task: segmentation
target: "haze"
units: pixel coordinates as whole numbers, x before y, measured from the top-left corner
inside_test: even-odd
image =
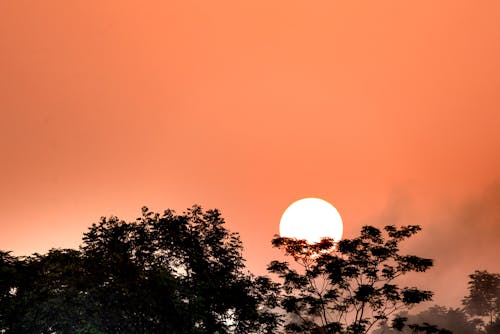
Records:
[[[500,1],[314,1],[182,1],[147,2],[9,1],[0,2],[0,229],[0,248],[18,255],[43,252],[52,247],[77,247],[85,230],[101,216],[114,215],[132,221],[144,204],[155,210],[170,208],[180,211],[196,203],[206,208],[220,208],[233,231],[240,231],[249,268],[263,274],[267,263],[277,254],[269,245],[285,207],[301,197],[321,197],[333,203],[343,217],[345,237],[355,236],[363,224],[421,224],[424,229],[408,247],[414,253],[436,259],[435,267],[422,278],[422,286],[436,291],[435,303],[457,306],[465,293],[467,275],[480,268],[499,273],[500,171]]]

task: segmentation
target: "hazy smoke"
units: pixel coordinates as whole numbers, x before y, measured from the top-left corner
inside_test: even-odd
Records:
[[[459,307],[462,299],[467,292],[468,275],[477,270],[487,270],[491,272],[500,273],[500,185],[496,185],[484,191],[481,195],[459,204],[447,204],[420,212],[412,206],[412,202],[408,196],[396,196],[386,212],[377,219],[376,226],[391,224],[420,224],[424,230],[405,244],[403,251],[417,255],[434,259],[436,264],[428,273],[412,275],[406,282],[434,291],[435,295],[433,303],[454,307]]]

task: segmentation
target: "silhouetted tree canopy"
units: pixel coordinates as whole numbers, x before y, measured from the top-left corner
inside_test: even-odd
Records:
[[[409,272],[423,272],[432,266],[432,260],[411,255],[401,255],[399,251],[399,243],[420,231],[420,226],[405,226],[398,228],[387,225],[383,231],[371,226],[364,226],[361,231],[361,235],[353,239],[344,239],[335,244],[331,239],[325,239],[316,244],[310,245],[304,240],[276,237],[273,241],[274,246],[284,250],[285,254],[293,257],[298,267],[287,262],[273,261],[268,267],[269,271],[278,275],[282,280],[282,294],[281,305],[290,316],[286,326],[287,332],[308,333],[367,333],[377,322],[385,320],[393,313],[431,299],[433,293],[413,287],[400,287],[397,283],[397,278]]]
[[[467,334],[496,334],[500,333],[500,317],[498,304],[499,298],[499,293],[500,275],[483,271],[477,271],[469,276],[469,295],[464,298],[462,302],[464,306],[464,309],[452,308],[448,308],[441,306],[434,306],[426,310],[414,315],[404,312],[398,314],[390,326],[388,322],[384,322],[373,334],[394,334],[403,332],[408,334],[419,333],[444,333]],[[483,317],[487,318],[487,323],[484,324]]]
[[[462,310],[458,309],[448,308],[436,305],[416,314],[412,315],[407,312],[399,313],[391,323],[386,322],[373,332],[373,334],[397,334],[404,333],[406,334],[430,332],[437,330],[435,333],[477,334],[479,334],[474,323],[469,321],[466,314]]]
[[[254,277],[245,271],[241,242],[237,234],[228,231],[218,210],[203,211],[198,205],[179,215],[170,209],[159,215],[143,207],[141,217],[133,223],[127,223],[115,217],[103,218],[84,234],[83,243],[79,250],[65,249],[54,249],[43,255],[37,254],[24,258],[15,258],[4,252],[0,254],[0,333],[77,333],[82,334],[149,333],[273,333],[279,322],[278,317],[271,310],[277,303],[277,288],[267,277]]]
[[[490,327],[497,321],[499,320],[500,308],[500,274],[496,274],[485,271],[475,271],[473,274],[469,275],[470,280],[468,284],[469,286],[469,295],[464,298],[462,302],[464,306],[465,311],[472,316],[488,317],[488,323]]]
[[[303,240],[275,237],[272,243],[294,259],[293,263],[273,260],[268,267],[269,272],[279,277],[279,284],[264,276],[254,276],[246,270],[242,253],[243,247],[238,235],[226,229],[224,220],[218,210],[203,210],[196,205],[179,215],[169,209],[160,214],[143,207],[142,215],[130,224],[115,217],[102,218],[84,233],[82,245],[77,249],[53,249],[45,253],[18,258],[0,250],[0,334],[107,334],[268,333],[363,334],[368,332],[390,334],[400,333],[473,334],[500,334],[499,289],[500,275],[478,270],[470,276],[469,295],[463,299],[464,310],[435,306],[414,316],[405,312],[412,306],[431,299],[433,293],[411,286],[400,286],[399,277],[411,272],[424,272],[432,266],[432,260],[400,253],[399,244],[419,231],[419,226],[385,227],[383,231],[369,225],[363,227],[359,237],[334,242],[329,238],[312,245]],[[489,317],[485,326],[480,317]]]

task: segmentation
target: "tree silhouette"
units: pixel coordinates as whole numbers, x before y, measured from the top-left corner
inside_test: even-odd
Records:
[[[86,320],[86,314],[92,306],[89,296],[83,293],[84,281],[84,271],[80,251],[70,249],[60,250],[53,249],[44,255],[36,254],[20,260],[17,265],[16,290],[10,327],[11,333],[71,333],[78,329]]]
[[[126,333],[143,334],[178,333],[273,333],[279,322],[279,317],[270,310],[277,305],[277,286],[266,277],[255,277],[245,270],[241,242],[238,235],[227,230],[218,210],[203,211],[199,206],[193,206],[181,215],[167,209],[162,215],[143,208],[141,217],[131,224],[114,217],[103,218],[84,234],[83,245],[77,250],[52,250],[44,255],[36,254],[26,258],[15,258],[6,253],[1,253],[0,272],[0,333],[31,333],[52,334],[56,333],[103,334]]]
[[[409,324],[408,326],[413,334],[423,333],[424,334],[451,334],[453,333],[446,329],[439,329],[436,325],[432,325],[428,323],[424,322],[423,324]]]
[[[399,277],[410,272],[423,272],[432,266],[432,260],[410,255],[399,255],[399,243],[420,231],[420,226],[405,226],[398,228],[391,226],[386,226],[383,231],[371,226],[364,226],[358,238],[342,240],[335,244],[331,239],[325,239],[316,244],[309,244],[304,240],[276,237],[273,241],[273,246],[284,250],[285,254],[294,257],[297,269],[287,262],[272,261],[267,269],[281,278],[283,295],[281,305],[288,314],[289,319],[285,327],[288,332],[315,333],[349,333],[356,334],[367,333],[378,321],[387,320],[392,313],[431,299],[433,293],[412,287],[399,287],[396,281]]]
[[[8,327],[11,320],[10,318],[13,313],[13,303],[16,293],[16,279],[17,273],[16,268],[18,260],[7,252],[0,251],[0,321],[0,332],[4,329]]]
[[[277,333],[284,319],[286,333],[345,334],[364,334],[372,330],[376,333],[425,333],[448,334],[452,332],[476,334],[478,318],[467,319],[464,311],[473,316],[488,316],[489,322],[481,331],[487,334],[498,333],[500,322],[498,315],[500,275],[478,270],[470,276],[469,295],[463,299],[464,310],[433,307],[416,315],[401,312],[432,297],[432,292],[401,284],[400,277],[411,272],[424,272],[432,266],[432,260],[400,253],[399,244],[421,230],[419,226],[386,227],[382,230],[369,226],[363,227],[359,237],[334,243],[330,238],[310,245],[304,240],[275,237],[272,243],[294,259],[293,263],[273,260],[268,267],[269,272],[280,277],[279,284],[264,276],[254,276],[246,270],[242,253],[243,247],[238,235],[226,229],[224,220],[218,210],[205,210],[195,205],[180,215],[169,209],[160,214],[143,207],[140,217],[130,224],[115,217],[102,218],[84,233],[82,245],[77,249],[53,249],[45,253],[18,258],[0,250],[0,334],[110,334],[135,333],[139,334],[236,333]],[[385,323],[380,329],[373,330],[376,323]],[[276,308],[282,308],[285,314],[277,315]]]
[[[490,273],[486,271],[475,271],[473,274],[469,275],[470,280],[468,284],[469,286],[469,295],[465,297],[462,301],[465,311],[472,316],[487,316],[489,321],[488,324],[491,328],[494,323],[499,320],[500,308],[500,274]]]
[[[392,325],[390,327],[388,322],[383,323],[379,328],[373,331],[373,334],[385,334],[412,333],[412,331],[419,330],[425,332],[425,330],[432,330],[431,328],[439,329],[441,333],[445,333],[444,327],[449,333],[466,334],[479,334],[474,323],[469,321],[466,314],[462,310],[444,307],[435,305],[423,311],[413,315],[408,314],[408,312],[402,312],[392,321]],[[434,324],[431,326],[428,324]]]

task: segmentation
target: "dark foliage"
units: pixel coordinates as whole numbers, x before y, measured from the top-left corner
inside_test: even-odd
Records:
[[[500,333],[500,309],[499,305],[500,301],[500,275],[483,271],[475,271],[475,273],[470,275],[469,288],[469,294],[463,300],[464,309],[455,309],[438,306],[434,306],[415,315],[411,315],[405,312],[398,315],[392,322],[391,326],[386,322],[382,323],[379,329],[375,330],[373,334],[395,334],[403,332],[408,334],[419,333],[439,333],[474,334],[496,334]],[[486,323],[482,320],[487,319]]]
[[[443,333],[470,334],[479,334],[474,323],[469,321],[466,314],[462,310],[458,309],[447,308],[442,306],[433,306],[428,309],[419,313],[412,315],[406,312],[402,313],[395,317],[390,325],[386,322],[373,332],[373,334],[397,334],[404,333],[408,334],[413,333]]]
[[[420,231],[420,226],[404,226],[400,228],[388,225],[383,231],[371,226],[364,226],[358,238],[342,240],[336,244],[331,239],[324,239],[319,243],[310,245],[306,241],[277,237],[272,242],[274,246],[284,250],[285,254],[293,257],[298,267],[285,262],[273,261],[267,269],[281,278],[283,295],[281,305],[290,316],[286,326],[287,331],[305,333],[366,333],[378,322],[386,320],[393,313],[431,299],[433,293],[412,287],[400,287],[397,283],[397,278],[409,272],[423,272],[432,266],[432,260],[410,255],[401,255],[399,251],[399,243]]]
[[[500,319],[497,314],[497,319],[495,322],[488,324],[485,327],[485,331],[483,331],[487,334],[496,334],[500,333]]]
[[[103,218],[84,234],[83,244],[79,250],[52,250],[43,255],[36,254],[26,258],[15,258],[6,253],[0,253],[0,333],[63,333],[94,334],[133,333],[272,333],[278,325],[278,316],[271,311],[277,304],[277,288],[267,277],[253,277],[245,271],[241,242],[237,234],[229,232],[224,226],[224,220],[217,210],[204,211],[199,207],[195,206],[179,216],[169,209],[161,215],[143,207],[142,216],[133,223],[126,223],[116,218]]]
[[[384,231],[365,225],[359,237],[338,242],[327,239],[312,245],[303,240],[275,237],[272,244],[294,258],[294,263],[273,260],[267,269],[281,278],[278,284],[266,277],[256,277],[246,271],[239,236],[225,229],[224,220],[217,210],[204,211],[196,205],[180,215],[169,209],[161,214],[143,208],[141,217],[131,224],[114,217],[103,218],[84,234],[82,246],[78,249],[56,249],[26,257],[15,257],[7,252],[0,252],[0,334],[115,334],[259,333],[278,333],[281,328],[287,333],[346,334],[384,333],[487,334],[500,334],[499,303],[499,275],[481,271],[470,274],[469,295],[463,300],[464,310],[433,307],[416,315],[400,312],[431,298],[433,293],[409,286],[401,286],[398,278],[410,272],[424,272],[432,266],[432,260],[400,253],[399,244],[419,231],[419,226],[385,227]],[[281,307],[287,320],[282,328],[281,317],[273,311]],[[482,322],[482,317],[488,317],[488,323]],[[374,330],[376,323],[383,325]]]
[[[500,308],[500,274],[490,273],[486,271],[474,271],[476,272],[468,276],[470,277],[469,285],[469,295],[464,298],[462,302],[464,306],[465,311],[472,316],[486,317],[490,327],[493,327],[493,324],[499,320]]]

